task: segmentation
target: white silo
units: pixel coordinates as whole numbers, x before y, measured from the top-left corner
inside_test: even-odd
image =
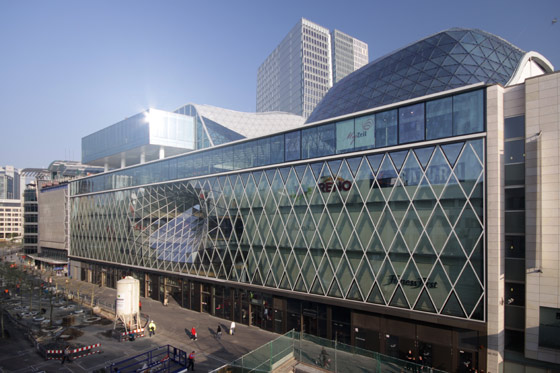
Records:
[[[118,281],[117,282],[117,290],[116,305],[115,310],[116,312],[115,327],[118,320],[121,320],[126,330],[134,330],[140,328],[139,299],[139,281],[130,276],[128,276]]]

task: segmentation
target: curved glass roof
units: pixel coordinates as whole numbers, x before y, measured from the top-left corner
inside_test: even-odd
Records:
[[[481,82],[492,84],[497,83],[505,86],[513,76],[525,52],[503,39],[481,30],[454,28],[437,33],[378,59],[349,75],[331,88],[309,117],[307,123],[318,121],[422,96]]]

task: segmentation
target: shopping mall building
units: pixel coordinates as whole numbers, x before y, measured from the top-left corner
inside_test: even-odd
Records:
[[[543,372],[560,364],[560,282],[559,233],[560,157],[559,150],[560,78],[546,58],[535,52],[525,52],[506,41],[480,30],[454,29],[432,35],[368,64],[334,85],[304,125],[259,137],[241,139],[72,181],[70,185],[70,276],[112,287],[124,274],[139,278],[143,295],[229,320],[280,333],[293,329],[402,358],[409,349],[436,368],[457,372],[466,367],[492,372],[530,369]]]

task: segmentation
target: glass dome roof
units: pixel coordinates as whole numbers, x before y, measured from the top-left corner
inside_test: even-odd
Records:
[[[511,79],[525,54],[522,50],[501,38],[481,30],[454,28],[437,33],[378,59],[349,75],[331,88],[309,117],[307,123],[318,121],[422,96],[480,82],[491,84],[497,83],[505,86]]]

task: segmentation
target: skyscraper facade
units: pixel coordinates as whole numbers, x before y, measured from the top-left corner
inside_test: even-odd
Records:
[[[331,49],[333,65],[332,68],[334,84],[336,83],[346,76],[368,63],[368,44],[335,29],[331,33]]]
[[[0,167],[0,199],[20,199],[20,176],[19,171],[12,166],[7,166],[5,167]]]
[[[260,66],[257,75],[257,112],[274,111],[283,111],[307,117],[333,84],[351,72],[366,64],[368,60],[368,45],[337,30],[331,33],[328,29],[302,18]]]

